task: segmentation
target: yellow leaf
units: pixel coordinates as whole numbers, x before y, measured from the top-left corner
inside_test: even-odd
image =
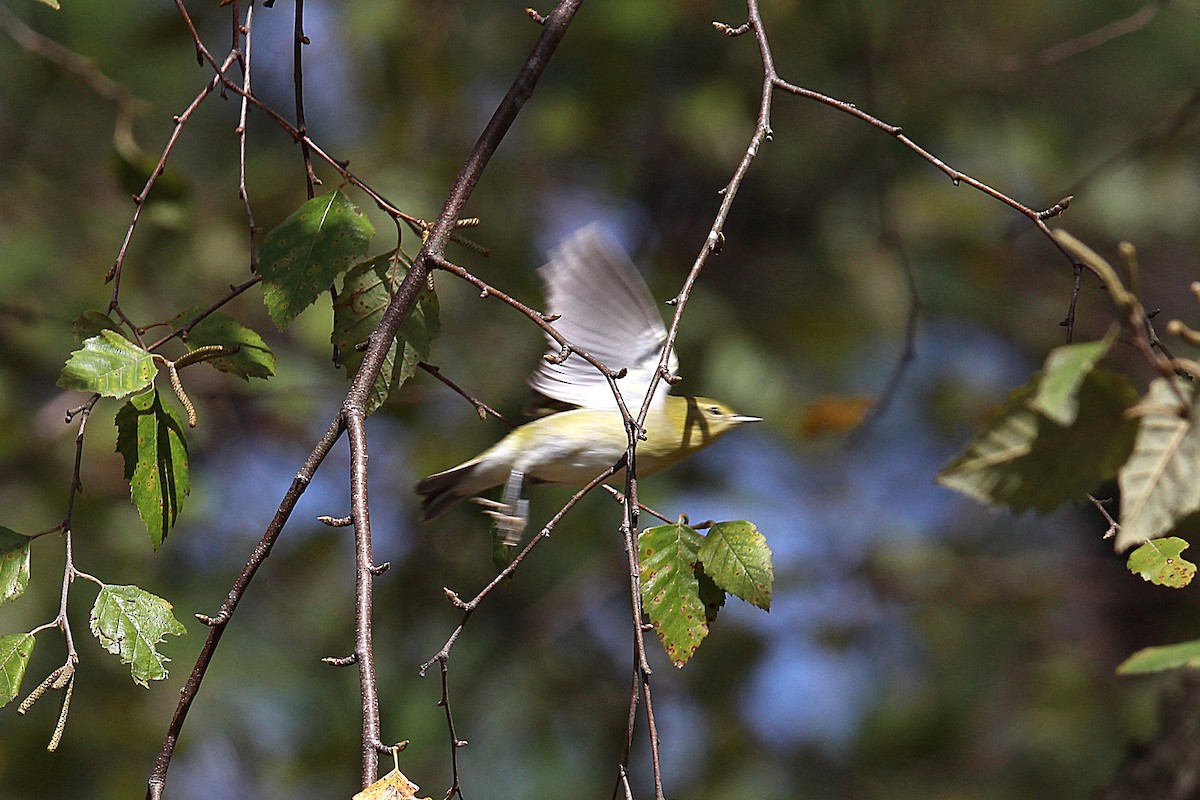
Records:
[[[828,434],[841,434],[853,429],[859,425],[874,404],[874,398],[862,396],[821,396],[809,403],[803,415],[802,431],[805,437],[809,439]]]
[[[419,800],[415,794],[419,787],[407,779],[406,775],[395,769],[378,780],[370,786],[353,796],[352,800]],[[428,797],[422,800],[430,800]]]

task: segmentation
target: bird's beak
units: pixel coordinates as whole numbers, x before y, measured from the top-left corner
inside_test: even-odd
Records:
[[[757,422],[762,421],[762,418],[753,416],[739,415],[735,415],[730,418],[731,423],[739,424]]]

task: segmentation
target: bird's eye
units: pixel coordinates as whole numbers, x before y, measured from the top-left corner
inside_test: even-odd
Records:
[[[713,405],[715,406],[710,406],[706,409],[709,414],[713,416],[720,416],[721,412],[720,407]]]

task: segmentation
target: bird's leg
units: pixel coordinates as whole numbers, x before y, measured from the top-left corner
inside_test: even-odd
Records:
[[[520,497],[525,474],[519,470],[513,470],[506,483],[502,501],[498,502],[476,497],[474,501],[488,508],[483,512],[495,520],[497,531],[503,538],[503,543],[510,547],[518,543],[528,522],[529,500]]]

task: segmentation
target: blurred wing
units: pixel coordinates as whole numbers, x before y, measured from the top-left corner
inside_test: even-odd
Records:
[[[628,369],[627,375],[617,383],[628,406],[639,408],[659,360],[668,334],[649,290],[633,262],[594,224],[576,232],[552,253],[550,262],[538,270],[546,286],[548,313],[560,315],[553,325],[566,339],[591,354],[612,370]],[[610,387],[600,372],[578,355],[572,354],[560,365],[543,360],[528,381],[534,390],[550,398],[581,407],[603,408],[616,407]],[[654,403],[661,403],[669,387],[661,381],[656,389]],[[548,353],[556,357],[562,349],[551,339]],[[667,368],[674,374],[677,370],[677,362],[672,352]]]

